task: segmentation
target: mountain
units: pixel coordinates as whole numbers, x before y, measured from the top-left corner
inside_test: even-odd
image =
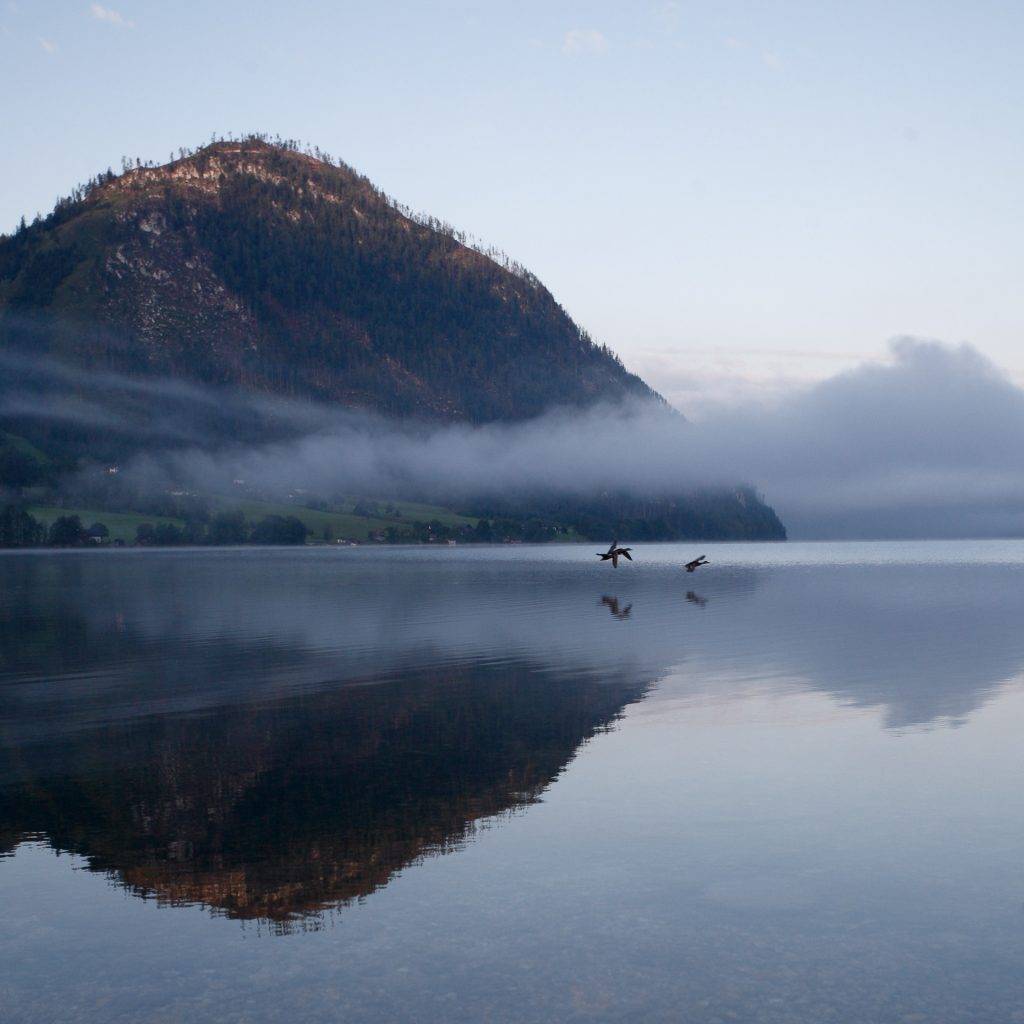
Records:
[[[108,470],[173,449],[235,450],[314,436],[342,416],[380,426],[385,418],[414,435],[424,422],[479,424],[529,420],[553,408],[655,401],[677,426],[681,419],[606,347],[594,343],[531,273],[494,253],[482,253],[452,228],[401,207],[352,169],[320,153],[253,137],[213,143],[161,166],[125,163],[122,174],[105,171],[57,203],[51,214],[0,238],[0,495],[30,496],[34,504],[187,517],[195,512],[168,497],[188,493],[192,479]],[[739,486],[671,495],[604,494],[551,503],[543,495],[506,493],[478,508],[431,485],[404,494],[401,481],[377,496],[446,505],[488,520],[491,534],[527,539],[561,535],[783,539],[784,527],[752,491]],[[206,495],[234,488],[241,474],[227,471],[217,483],[203,482]],[[321,489],[317,507],[339,509],[349,494]],[[304,478],[284,487],[307,494],[312,484]]]
[[[108,170],[60,202],[49,216],[0,239],[0,349],[47,355],[76,366],[230,386],[253,392],[321,401],[393,415],[476,422],[528,418],[551,407],[656,395],[605,347],[594,344],[536,278],[521,268],[476,250],[447,226],[410,215],[351,168],[295,147],[254,138],[215,143],[161,166],[131,166],[118,176]]]

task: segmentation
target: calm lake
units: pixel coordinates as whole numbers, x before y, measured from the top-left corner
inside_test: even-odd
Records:
[[[645,545],[615,571],[587,546],[7,553],[0,566],[0,1020],[14,1022],[568,1022],[1024,1022],[1024,541],[756,545]],[[679,564],[704,551],[712,564],[689,576]]]

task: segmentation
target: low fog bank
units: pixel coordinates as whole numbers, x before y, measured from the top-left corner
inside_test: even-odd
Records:
[[[891,341],[889,362],[866,364],[799,391],[770,408],[734,409],[719,413],[702,425],[705,446],[731,459],[737,470],[766,493],[794,537],[971,537],[1024,535],[1024,392],[973,347],[905,337]]]
[[[239,397],[225,404],[197,385],[168,384],[178,417],[162,430],[180,440],[177,448],[136,455],[123,471],[156,486],[172,485],[219,491],[238,478],[255,487],[375,494],[416,493],[449,498],[550,493],[580,495],[621,491],[657,495],[746,484],[754,486],[777,511],[793,537],[1024,536],[1024,393],[974,348],[902,337],[891,343],[890,362],[863,365],[767,406],[746,405],[720,410],[697,426],[655,404],[561,410],[529,422],[486,426],[393,424],[374,417],[267,399],[252,399],[245,413],[253,423],[276,424],[276,441],[244,444],[205,443],[187,409],[231,406],[235,419],[243,419]],[[63,401],[53,380],[29,401],[7,389],[6,411],[68,417],[87,407],[93,424],[100,415],[95,392],[83,399],[82,374],[74,374],[74,394]],[[104,386],[132,399],[102,412],[102,423],[116,419],[122,431],[134,430],[131,416],[150,416],[139,429],[155,436],[154,401],[162,383],[104,379]]]

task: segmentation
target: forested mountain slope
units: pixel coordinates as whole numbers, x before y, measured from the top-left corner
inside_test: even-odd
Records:
[[[410,215],[348,167],[295,148],[255,138],[217,142],[165,165],[128,167],[120,176],[107,171],[59,203],[51,215],[0,239],[0,348],[48,355],[89,368],[192,380],[400,415],[477,422],[531,417],[553,406],[654,394],[606,348],[592,343],[533,275],[464,244],[452,229]]]

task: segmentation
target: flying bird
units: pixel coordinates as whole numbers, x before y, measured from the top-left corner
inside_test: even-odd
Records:
[[[611,545],[607,552],[603,553],[596,553],[601,560],[611,560],[613,568],[617,568],[618,560],[621,555],[628,560],[633,561],[630,554],[631,548],[619,547],[616,539]]]
[[[686,563],[684,567],[687,572],[690,573],[694,572],[698,568],[708,563],[706,556],[702,555],[698,557],[698,558]]]

